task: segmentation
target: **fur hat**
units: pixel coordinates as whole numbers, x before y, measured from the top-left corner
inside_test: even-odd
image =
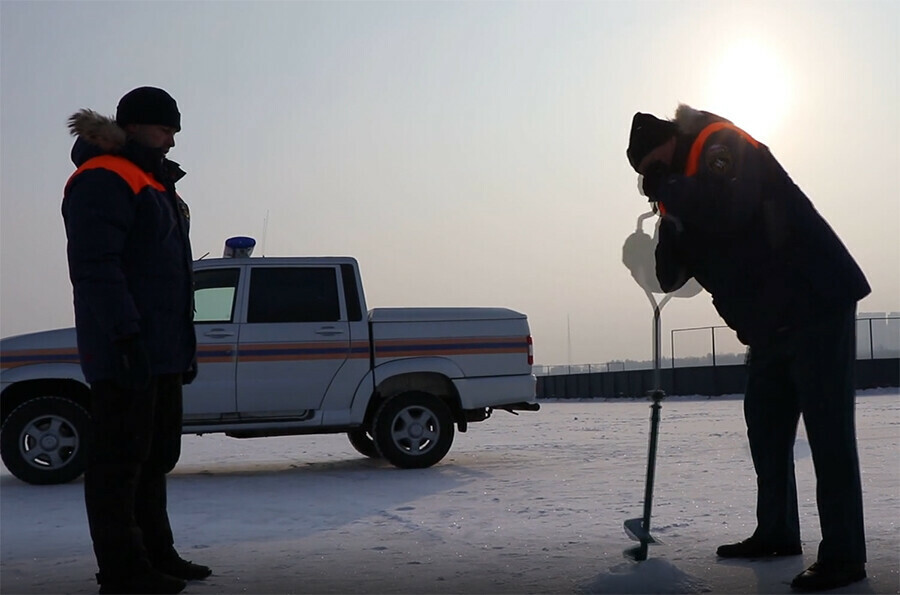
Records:
[[[123,128],[130,124],[147,124],[168,126],[180,131],[180,114],[175,100],[164,90],[153,87],[139,87],[129,92],[121,98],[118,104],[116,116],[116,123]]]
[[[626,152],[629,162],[636,171],[639,165],[646,155],[678,133],[678,127],[676,123],[668,120],[661,120],[652,115],[638,112],[633,117],[630,135],[629,145]]]

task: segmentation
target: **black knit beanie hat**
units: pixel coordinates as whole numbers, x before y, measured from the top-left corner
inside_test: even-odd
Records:
[[[647,154],[677,134],[678,128],[675,122],[659,119],[652,115],[638,112],[633,117],[630,135],[629,145],[626,152],[629,162],[636,171],[639,164]]]
[[[121,128],[131,124],[147,124],[168,126],[180,131],[180,114],[175,100],[164,90],[153,87],[139,87],[125,94],[119,101],[116,116],[116,122]]]

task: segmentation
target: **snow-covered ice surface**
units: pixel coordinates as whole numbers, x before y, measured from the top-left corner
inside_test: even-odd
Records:
[[[649,400],[544,402],[541,412],[513,416],[502,412],[458,435],[449,455],[437,466],[422,470],[399,470],[356,454],[342,435],[237,440],[218,435],[184,436],[182,460],[169,478],[169,508],[178,546],[184,557],[213,566],[215,574],[206,581],[190,583],[185,593],[790,593],[789,580],[815,560],[819,532],[812,463],[802,426],[795,450],[805,555],[772,560],[730,561],[716,559],[715,546],[747,537],[754,528],[755,483],[745,433],[740,398],[678,398],[663,401],[652,533],[665,543],[651,548],[647,562],[625,560],[621,552],[632,545],[621,528],[624,519],[641,515],[649,424]],[[81,479],[68,485],[39,487],[22,484],[3,469],[0,475],[0,592],[5,593],[96,593],[95,568],[83,506]],[[857,400],[857,421],[865,497],[869,579],[835,593],[900,593],[900,394],[895,390],[861,392]]]

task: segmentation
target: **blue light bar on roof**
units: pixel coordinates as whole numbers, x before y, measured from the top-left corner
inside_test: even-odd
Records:
[[[227,239],[225,243],[225,247],[223,255],[224,258],[245,258],[250,257],[256,244],[255,239],[248,237],[240,236],[236,236]]]

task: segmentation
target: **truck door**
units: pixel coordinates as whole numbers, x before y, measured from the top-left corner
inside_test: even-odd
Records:
[[[255,266],[251,268],[246,322],[241,325],[237,371],[237,398],[238,410],[242,417],[284,417],[294,415],[301,417],[308,411],[320,408],[326,391],[336,373],[348,357],[350,350],[350,332],[346,309],[339,287],[339,269],[337,265],[275,266]]]
[[[238,332],[237,315],[240,310],[240,296],[238,290],[241,271],[240,267],[197,269],[194,274],[194,301],[195,305],[194,324],[198,347],[198,374],[194,382],[184,387],[184,420],[216,420],[223,414],[233,413],[236,407],[235,398],[235,386]]]

